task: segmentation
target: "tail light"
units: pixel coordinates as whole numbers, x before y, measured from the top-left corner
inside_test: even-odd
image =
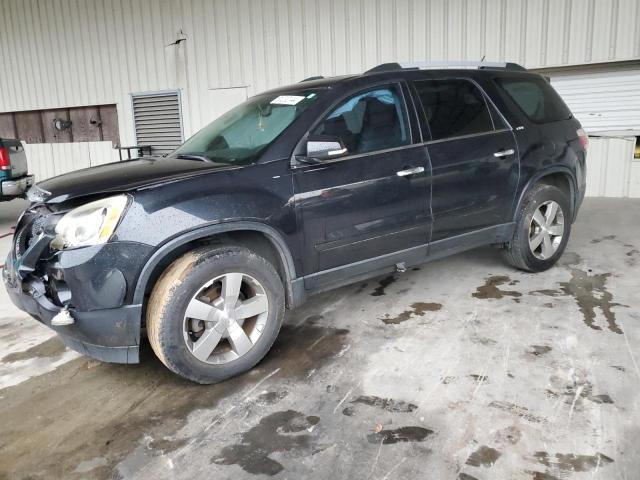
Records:
[[[9,153],[8,149],[5,147],[0,147],[0,170],[4,171],[5,170],[10,170],[11,168]]]
[[[580,143],[582,147],[585,152],[588,148],[589,142],[588,134],[587,136],[586,132],[581,128],[576,131],[576,132],[578,136]]]

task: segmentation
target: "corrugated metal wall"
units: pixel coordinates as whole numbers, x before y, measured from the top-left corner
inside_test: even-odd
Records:
[[[633,153],[636,141],[635,137],[619,137],[615,138],[591,138],[588,155],[587,172],[587,183],[586,196],[619,197],[640,197],[640,161],[633,158]]]
[[[535,68],[637,59],[640,55],[640,0],[212,0],[0,0],[0,112],[116,103],[118,111],[121,141],[125,145],[135,143],[130,93],[181,89],[183,128],[186,137],[248,95],[310,76],[360,72],[382,62],[431,59],[510,60]]]
[[[129,93],[184,88],[185,132],[187,136],[212,117],[200,101],[210,89],[247,86],[248,94],[318,74],[329,75],[360,71],[389,60],[460,59],[514,60],[530,68],[640,58],[640,3],[636,0],[219,0],[0,0],[0,58],[4,69],[0,83],[0,112],[110,103],[118,103],[124,143],[133,141]]]
[[[25,149],[29,163],[29,171],[36,176],[36,180],[39,181],[76,170],[102,164],[119,161],[118,151],[112,148],[112,141],[103,141],[101,142],[93,142],[34,144],[25,144]]]

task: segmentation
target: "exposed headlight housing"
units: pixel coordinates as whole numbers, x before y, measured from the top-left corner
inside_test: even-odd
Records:
[[[102,244],[107,242],[114,232],[129,200],[126,194],[103,199],[86,204],[72,210],[63,216],[55,227],[56,236],[51,243],[51,247],[55,249],[63,249]]]

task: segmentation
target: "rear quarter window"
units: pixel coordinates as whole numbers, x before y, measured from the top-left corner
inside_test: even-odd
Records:
[[[538,123],[549,123],[568,119],[573,116],[557,93],[548,82],[541,78],[523,79],[505,79],[498,78],[496,82],[516,104],[529,120]]]

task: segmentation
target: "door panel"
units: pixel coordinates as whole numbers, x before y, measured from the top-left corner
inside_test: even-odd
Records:
[[[303,260],[304,272],[308,274],[364,260],[428,243],[431,221],[429,206],[429,170],[424,146],[413,145],[391,150],[356,156],[323,164],[303,167],[294,171],[295,202],[304,231]],[[424,171],[400,177],[398,173],[420,166]]]
[[[432,165],[432,207],[434,222],[432,241],[440,240],[475,230],[508,222],[519,174],[519,165],[516,146],[512,130],[503,130],[462,138],[457,138],[435,142],[428,145],[428,150]],[[514,152],[498,158],[494,153],[512,150]]]
[[[466,78],[440,78],[413,81],[415,99],[422,107],[423,122],[429,127],[431,138],[427,148],[432,167],[432,209],[434,224],[431,241],[436,241],[507,222],[517,186],[519,171],[518,151],[513,134],[504,120],[476,83]]]

